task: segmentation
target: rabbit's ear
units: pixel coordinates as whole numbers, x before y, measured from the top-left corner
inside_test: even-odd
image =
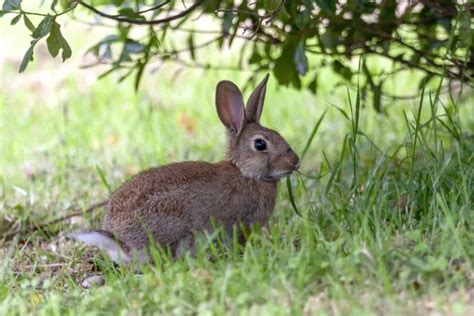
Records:
[[[264,100],[266,92],[266,87],[269,76],[268,73],[261,82],[252,93],[247,101],[247,105],[245,111],[246,116],[248,122],[253,122],[258,123],[260,119],[262,112]]]
[[[235,84],[225,80],[218,83],[216,89],[216,104],[218,115],[222,123],[225,125],[232,135],[238,135],[243,128],[245,116],[244,111],[244,104],[241,92]]]
[[[75,239],[87,245],[95,246],[102,250],[106,252],[115,263],[129,264],[131,260],[130,257],[122,247],[119,242],[114,239],[112,234],[107,231],[101,230],[90,230],[92,231],[77,232],[67,235],[67,237]]]

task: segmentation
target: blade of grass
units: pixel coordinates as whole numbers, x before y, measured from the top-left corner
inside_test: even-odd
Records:
[[[418,135],[420,131],[420,126],[421,114],[423,105],[425,90],[425,85],[423,85],[422,88],[418,110],[417,114],[415,117],[414,137],[413,141],[412,152],[412,158],[410,172],[410,179],[411,179],[410,183],[414,182],[413,181],[415,165],[416,155],[416,151],[418,138],[419,136]]]
[[[303,160],[319,128],[327,112],[327,110],[325,110],[314,126],[309,138],[308,139],[301,155],[301,160]]]
[[[298,216],[303,217],[298,209],[297,204],[296,206],[295,198],[293,193],[291,181],[289,176],[286,179],[287,190],[289,195],[290,203],[294,211]]]
[[[101,181],[107,189],[110,194],[112,191],[112,189],[107,180],[106,177],[104,170],[98,165],[96,165],[96,170],[101,180]]]
[[[329,103],[332,107],[336,108],[344,117],[345,118],[349,121],[351,121],[347,113],[341,108],[335,105],[336,104]]]

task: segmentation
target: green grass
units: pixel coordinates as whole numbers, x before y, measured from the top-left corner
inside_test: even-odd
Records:
[[[92,253],[100,258],[96,251],[64,240],[64,232],[100,226],[103,211],[99,210],[46,227],[40,225],[107,198],[108,191],[139,170],[156,165],[185,160],[217,161],[222,158],[225,147],[224,131],[214,110],[214,88],[218,80],[225,78],[244,86],[247,76],[229,72],[185,71],[173,82],[173,67],[166,67],[144,81],[142,90],[135,95],[131,83],[118,85],[113,77],[86,86],[80,71],[53,85],[51,94],[28,85],[28,73],[22,77],[13,73],[12,67],[5,76],[23,82],[13,90],[11,82],[1,82],[0,91],[0,232],[22,231],[2,242],[0,270],[0,314],[167,314],[235,314],[268,315],[291,314],[320,315],[424,314],[432,312],[466,315],[474,312],[474,208],[472,203],[474,195],[474,119],[472,94],[453,104],[445,95],[435,102],[436,86],[426,89],[423,100],[385,102],[387,115],[375,114],[364,100],[357,100],[354,90],[348,96],[345,87],[333,88],[335,77],[329,73],[317,98],[308,93],[279,88],[271,80],[263,116],[263,124],[280,131],[298,153],[302,153],[317,121],[326,110],[325,116],[302,162],[303,175],[295,174],[291,179],[293,206],[284,182],[280,183],[277,206],[267,231],[252,231],[249,243],[239,251],[203,239],[197,255],[173,262],[161,253],[158,265],[146,268],[141,276],[128,271],[117,271],[104,264],[105,286],[89,290],[79,287],[80,280],[95,273],[87,262]]]

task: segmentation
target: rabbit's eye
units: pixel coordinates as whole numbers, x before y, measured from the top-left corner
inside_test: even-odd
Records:
[[[267,149],[267,143],[262,139],[256,139],[254,142],[254,148],[258,151],[263,151]]]

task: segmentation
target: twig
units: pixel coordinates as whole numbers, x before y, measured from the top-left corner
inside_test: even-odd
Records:
[[[263,15],[260,15],[251,11],[236,9],[235,8],[229,9],[219,9],[215,12],[228,12],[244,14],[254,17],[257,21],[253,23],[247,27],[243,27],[243,35],[248,30],[253,30],[252,34],[249,38],[249,40],[253,39],[257,33],[262,33],[268,36],[268,34],[264,32],[260,32],[262,22],[265,22],[266,26],[281,10],[286,0],[281,0],[277,8]]]
[[[170,0],[167,0],[160,4],[149,8],[147,9],[136,12],[137,14],[141,14],[146,13],[148,12],[157,10],[166,5],[170,3]]]
[[[408,44],[398,37],[394,37],[387,33],[383,31],[375,29],[376,28],[364,28],[364,30],[373,34],[377,35],[390,41],[396,42],[397,43],[411,50],[419,56],[424,58],[425,59],[427,63],[435,68],[440,68],[443,66],[439,64],[438,64],[432,59],[427,56],[429,56],[429,52],[424,52],[420,50],[415,47]],[[450,71],[447,71],[449,75],[453,77],[457,77],[458,75],[457,74]],[[430,56],[430,57],[435,58],[441,58],[441,56]],[[455,64],[457,63],[453,61],[451,61]]]
[[[222,34],[222,31],[218,30],[191,29],[181,28],[169,27],[174,31],[197,34]],[[272,36],[268,34],[263,32],[259,32],[258,35],[261,35],[269,39],[266,41],[262,38],[258,38],[256,39],[262,42],[276,44],[281,44],[282,42],[278,38],[272,37]],[[253,40],[250,37],[236,34],[237,35],[232,35],[235,37],[240,39],[249,40]]]
[[[281,0],[277,8],[263,15],[258,15],[260,14],[250,11],[237,9],[231,8],[233,9],[219,9],[215,11],[218,12],[229,12],[236,13],[245,14],[256,17],[257,18],[262,21],[265,21],[267,25],[271,20],[275,16],[280,12],[286,0]]]
[[[4,239],[9,239],[14,236],[20,233],[25,233],[27,232],[32,233],[38,230],[41,230],[47,227],[61,222],[76,216],[79,216],[85,214],[90,213],[97,208],[105,206],[108,202],[108,200],[103,201],[92,205],[84,211],[77,211],[66,215],[45,223],[25,228],[19,228],[12,232],[8,233],[3,236]]]
[[[131,19],[121,16],[107,14],[84,2],[77,2],[82,6],[102,17],[120,22],[122,22],[139,25],[156,25],[166,23],[180,18],[185,16],[189,14],[202,4],[203,0],[197,0],[194,4],[185,10],[175,15],[167,17],[160,19],[153,20],[149,20]]]
[[[221,35],[209,40],[199,44],[192,47],[186,48],[170,51],[158,52],[150,54],[150,55],[169,56],[174,55],[178,55],[178,54],[191,51],[193,49],[198,49],[206,47],[212,44],[217,42],[224,37]]]
[[[5,14],[20,14],[37,16],[48,17],[46,16],[58,17],[68,13],[69,12],[73,10],[77,7],[77,3],[74,3],[73,5],[64,11],[54,14],[47,14],[35,12],[26,11],[22,9],[18,10],[6,11],[2,12]]]
[[[108,199],[103,201],[99,202],[92,205],[84,211],[78,211],[64,216],[53,220],[44,224],[45,225],[37,226],[37,228],[38,228],[50,226],[66,220],[76,216],[80,216],[81,215],[90,213],[97,208],[99,208],[104,206],[108,203]]]
[[[219,71],[223,70],[236,71],[241,71],[239,72],[246,71],[251,72],[254,70],[241,68],[239,67],[235,67],[224,65],[216,67],[213,67],[208,64],[200,64],[196,62],[192,63],[190,63],[181,59],[177,58],[173,58],[168,60],[170,61],[188,68],[194,68],[208,70]],[[265,66],[267,65],[263,65],[261,66]]]

